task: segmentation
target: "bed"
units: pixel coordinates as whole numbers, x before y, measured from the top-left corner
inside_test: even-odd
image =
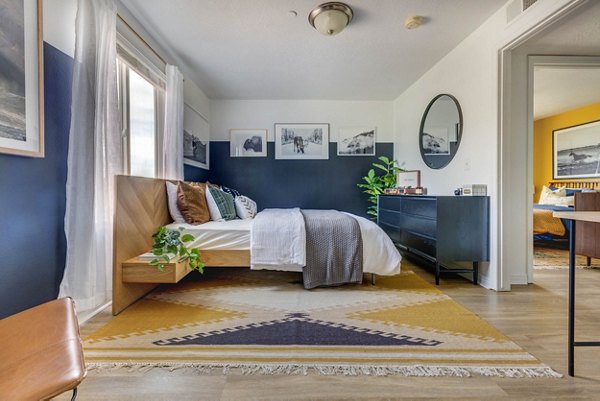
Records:
[[[152,235],[159,226],[169,226],[173,221],[168,210],[165,184],[167,180],[125,176],[116,176],[116,202],[114,222],[113,251],[113,294],[112,311],[114,316],[159,285],[152,283],[138,283],[124,282],[122,263],[146,252],[152,247]],[[250,246],[253,220],[232,220],[224,223],[214,221],[196,226],[184,225],[184,229],[196,236],[196,242],[201,251],[201,259],[206,267],[251,267]],[[366,219],[353,215],[358,222],[363,238],[363,272],[385,275],[399,274],[401,257],[389,239],[377,225]],[[388,243],[399,256],[396,260],[389,247]],[[169,227],[176,228],[183,224],[174,224]],[[376,260],[384,263],[372,263]]]
[[[200,248],[201,254],[207,251],[242,251],[251,252],[251,231],[255,219],[236,219],[222,222],[212,221],[198,225],[172,223],[166,226],[172,229],[183,228],[183,232],[194,235],[195,239],[189,246]],[[344,213],[358,221],[362,235],[363,247],[363,272],[386,276],[400,274],[400,260],[395,247],[387,235],[373,221],[348,213]],[[254,269],[266,269],[278,271],[288,271],[301,272],[302,268],[297,267],[289,268],[283,268],[279,266],[268,267],[264,266],[260,268],[251,266]]]
[[[567,197],[573,196],[572,206],[565,206],[549,204],[533,204],[533,227],[534,243],[544,246],[563,247],[568,247],[569,226],[567,222],[563,219],[554,218],[551,214],[555,211],[565,211],[570,212],[575,210],[575,194],[584,191],[590,191],[595,198],[594,192],[600,190],[600,182],[596,181],[552,181],[547,185],[549,189],[565,188]]]

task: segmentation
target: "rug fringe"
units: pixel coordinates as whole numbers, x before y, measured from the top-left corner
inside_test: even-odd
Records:
[[[245,375],[307,375],[311,372],[321,375],[331,376],[335,375],[350,376],[387,376],[392,375],[422,377],[438,377],[442,376],[469,377],[476,375],[491,377],[522,378],[560,378],[564,376],[547,366],[529,367],[465,367],[410,365],[402,366],[318,365],[295,365],[291,364],[279,365],[255,364],[212,364],[184,363],[164,363],[160,364],[139,362],[120,362],[118,363],[90,363],[86,364],[89,371],[106,372],[112,372],[122,370],[129,372],[146,372],[156,369],[171,372],[182,370],[189,370],[197,374],[209,374],[219,370],[224,374],[238,372]]]

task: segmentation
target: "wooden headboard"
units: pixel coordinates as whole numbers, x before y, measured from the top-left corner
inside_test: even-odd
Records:
[[[172,219],[169,214],[165,186],[166,180],[128,176],[116,176],[116,202],[114,224],[113,253],[113,278],[112,311],[114,316],[158,285],[156,284],[123,283],[122,278],[122,262],[149,251],[152,246],[152,234],[161,226],[171,223]]]
[[[600,180],[578,181],[571,181],[561,180],[559,181],[551,181],[547,184],[550,186],[557,187],[555,188],[564,187],[574,189],[592,189],[600,191]]]

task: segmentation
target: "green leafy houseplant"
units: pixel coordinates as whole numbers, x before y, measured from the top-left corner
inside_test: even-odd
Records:
[[[372,219],[376,219],[378,214],[377,201],[377,196],[384,193],[384,189],[394,187],[396,183],[396,175],[398,171],[405,171],[400,168],[395,160],[390,161],[388,157],[384,156],[380,156],[378,159],[381,163],[376,162],[372,164],[373,168],[368,171],[367,175],[362,177],[363,182],[356,185],[363,190],[363,192],[369,195],[368,201],[373,204],[368,207],[367,212],[371,217]],[[377,174],[374,168],[377,168],[380,174]]]
[[[188,261],[191,270],[196,270],[203,274],[204,265],[200,259],[199,248],[189,248],[185,245],[194,240],[194,236],[190,234],[182,234],[183,228],[176,230],[169,229],[165,227],[160,227],[157,232],[153,234],[152,238],[154,242],[152,249],[152,253],[157,257],[150,261],[150,265],[155,266],[163,272],[165,263],[169,263],[172,256],[179,256],[178,262]]]

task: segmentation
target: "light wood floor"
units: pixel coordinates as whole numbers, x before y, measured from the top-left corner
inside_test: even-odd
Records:
[[[515,286],[511,293],[499,293],[476,286],[459,277],[443,279],[440,288],[450,296],[489,322],[533,355],[566,376],[560,379],[509,379],[480,377],[464,378],[415,378],[395,376],[383,377],[265,376],[224,375],[217,373],[210,375],[196,375],[190,372],[172,372],[152,371],[145,373],[91,373],[80,386],[78,400],[246,400],[484,400],[600,400],[600,348],[576,348],[576,378],[566,377],[567,289],[567,270],[541,270],[535,272],[535,285]],[[600,270],[578,270],[577,291],[578,296],[576,330],[578,340],[600,340]],[[82,335],[88,335],[111,317],[108,310],[82,326]],[[421,276],[433,283],[431,271],[413,268]],[[62,395],[58,400],[68,400],[71,395]]]

